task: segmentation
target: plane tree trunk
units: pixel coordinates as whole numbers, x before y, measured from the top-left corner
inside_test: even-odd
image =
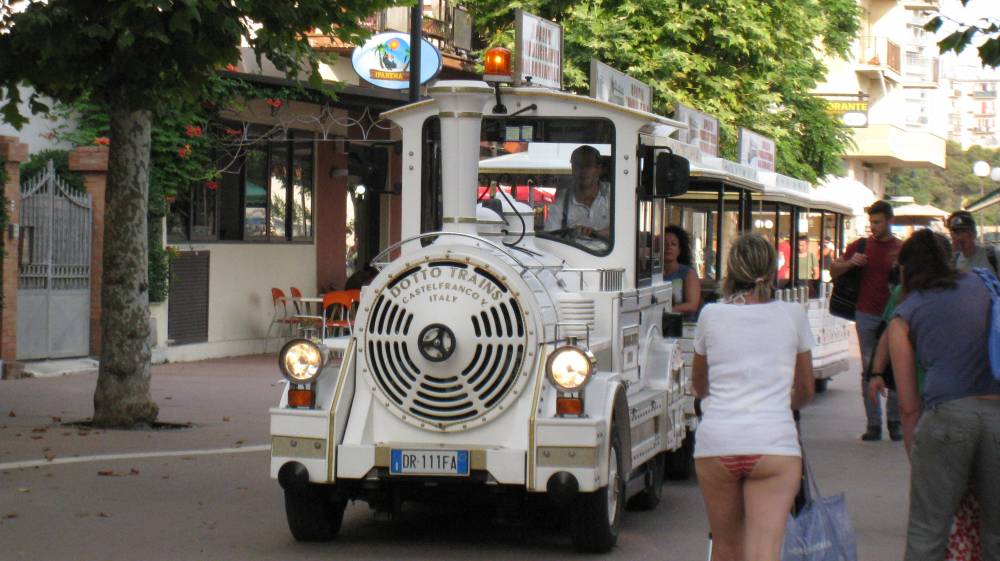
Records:
[[[110,116],[110,148],[106,204],[101,311],[102,340],[99,371],[94,397],[93,425],[110,428],[131,428],[151,424],[157,419],[158,407],[150,397],[150,369],[149,320],[147,216],[152,115],[150,111],[131,109],[119,99],[113,106]]]

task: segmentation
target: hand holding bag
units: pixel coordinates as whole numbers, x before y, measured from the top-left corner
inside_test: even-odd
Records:
[[[803,461],[806,477],[806,503],[797,515],[790,514],[787,521],[781,557],[781,561],[858,561],[855,531],[849,517],[844,493],[826,497],[821,495],[806,457],[803,452]]]
[[[832,315],[854,321],[857,301],[860,291],[860,287],[863,270],[857,267],[853,267],[833,280],[833,288],[830,299],[829,311]],[[857,253],[865,254],[867,238],[862,238],[859,242]]]

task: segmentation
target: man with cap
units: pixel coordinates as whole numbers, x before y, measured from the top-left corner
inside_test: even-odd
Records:
[[[977,226],[971,213],[960,209],[949,216],[946,223],[950,233],[954,250],[955,250],[953,263],[958,270],[967,271],[973,268],[984,268],[998,275],[998,256],[996,247],[986,246],[977,243]]]

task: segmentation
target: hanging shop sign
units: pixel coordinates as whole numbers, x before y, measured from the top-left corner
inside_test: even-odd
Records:
[[[523,84],[530,79],[531,84],[561,90],[562,78],[563,33],[561,25],[517,9],[515,16],[516,21],[515,36],[516,53],[514,77],[515,84]]]
[[[869,102],[866,100],[826,100],[826,113],[837,118],[842,122],[844,126],[854,128],[862,128],[868,126],[868,116]]]
[[[373,36],[361,47],[355,49],[352,56],[352,65],[359,77],[375,86],[387,89],[400,90],[409,88],[410,48],[410,35],[398,32],[388,32]],[[442,66],[442,58],[438,49],[424,38],[420,50],[420,83],[425,84],[437,76]]]
[[[697,146],[700,152],[710,156],[717,157],[719,153],[719,123],[718,119],[710,115],[696,110],[683,104],[677,103],[673,118],[688,125],[688,131],[679,131],[679,140],[688,144]]]
[[[739,145],[740,163],[762,171],[775,172],[776,144],[774,140],[745,128],[739,128]]]
[[[472,47],[472,32],[473,24],[471,14],[463,8],[457,7],[453,9],[453,42],[455,47],[467,51],[471,51]]]
[[[591,97],[630,108],[648,112],[652,110],[652,91],[650,86],[595,59],[591,59],[590,68],[590,93]]]

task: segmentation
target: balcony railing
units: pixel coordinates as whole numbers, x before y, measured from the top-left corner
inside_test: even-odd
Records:
[[[977,90],[972,93],[972,97],[977,100],[982,100],[997,99],[997,92],[994,90]]]
[[[886,66],[897,74],[901,74],[901,51],[899,45],[885,37],[873,36],[862,36],[860,39],[860,50],[858,62],[863,65],[880,66]]]
[[[906,78],[914,78],[923,82],[938,83],[939,62],[937,57],[927,57],[908,52],[906,55],[906,63],[904,67]]]

